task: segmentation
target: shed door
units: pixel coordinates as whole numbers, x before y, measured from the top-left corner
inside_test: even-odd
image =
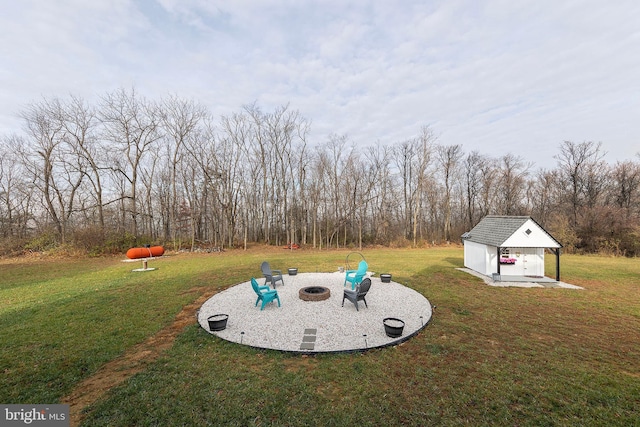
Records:
[[[520,263],[522,271],[518,272],[524,276],[543,276],[544,272],[543,267],[543,260],[540,256],[536,248],[519,248],[515,250],[521,253],[519,257],[521,263]]]

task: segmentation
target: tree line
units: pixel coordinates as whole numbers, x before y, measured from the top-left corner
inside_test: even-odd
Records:
[[[19,113],[25,128],[21,134],[4,135],[0,156],[0,233],[5,253],[65,246],[99,253],[120,251],[129,246],[156,243],[179,249],[243,247],[256,242],[282,246],[294,244],[322,249],[370,245],[415,246],[456,242],[485,215],[531,215],[571,252],[602,252],[630,256],[637,256],[640,225],[640,164],[637,159],[607,164],[600,142],[560,142],[554,169],[540,169],[511,152],[495,158],[476,151],[466,153],[461,145],[441,145],[428,125],[418,130],[415,137],[387,144],[378,142],[366,147],[356,146],[344,135],[333,134],[323,141],[311,143],[311,122],[287,104],[266,112],[256,105],[246,105],[237,112],[214,119],[205,106],[173,94],[153,101],[128,88],[106,93],[92,103],[76,96],[46,98],[28,105]]]

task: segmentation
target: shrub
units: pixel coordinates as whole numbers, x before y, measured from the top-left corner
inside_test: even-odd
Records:
[[[58,235],[51,230],[47,230],[40,233],[35,236],[30,240],[26,243],[24,247],[25,251],[44,252],[57,248],[55,247],[59,244]]]

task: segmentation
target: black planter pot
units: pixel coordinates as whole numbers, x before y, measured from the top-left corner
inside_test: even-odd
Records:
[[[296,268],[289,268],[288,271],[288,275],[292,276],[297,275],[298,271],[298,269]]]
[[[382,282],[385,283],[390,283],[392,276],[391,274],[381,274],[380,277]]]
[[[207,318],[209,326],[211,331],[220,331],[226,329],[227,321],[229,316],[226,314],[216,314]]]
[[[395,318],[386,318],[382,321],[385,329],[385,332],[388,337],[395,338],[399,337],[402,335],[405,324],[402,320]]]

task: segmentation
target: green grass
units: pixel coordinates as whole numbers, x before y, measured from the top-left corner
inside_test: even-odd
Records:
[[[373,271],[393,273],[394,279],[421,292],[436,306],[431,324],[417,336],[402,345],[366,353],[304,357],[272,351],[260,351],[219,340],[195,325],[187,327],[167,353],[88,408],[84,426],[264,425],[583,425],[639,425],[640,401],[640,263],[635,259],[572,256],[562,255],[561,280],[585,287],[583,291],[560,289],[492,288],[454,268],[462,266],[462,248],[442,248],[421,250],[380,249],[363,251]],[[274,268],[298,267],[302,271],[335,271],[350,251],[291,251],[263,248],[204,255],[181,254],[150,262],[153,272],[131,273],[137,264],[123,264],[118,259],[0,262],[0,327],[2,343],[0,350],[0,403],[55,403],[103,365],[171,323],[180,309],[208,289],[221,289],[260,274],[259,263],[267,258]],[[548,256],[547,272],[554,272],[554,256]]]

